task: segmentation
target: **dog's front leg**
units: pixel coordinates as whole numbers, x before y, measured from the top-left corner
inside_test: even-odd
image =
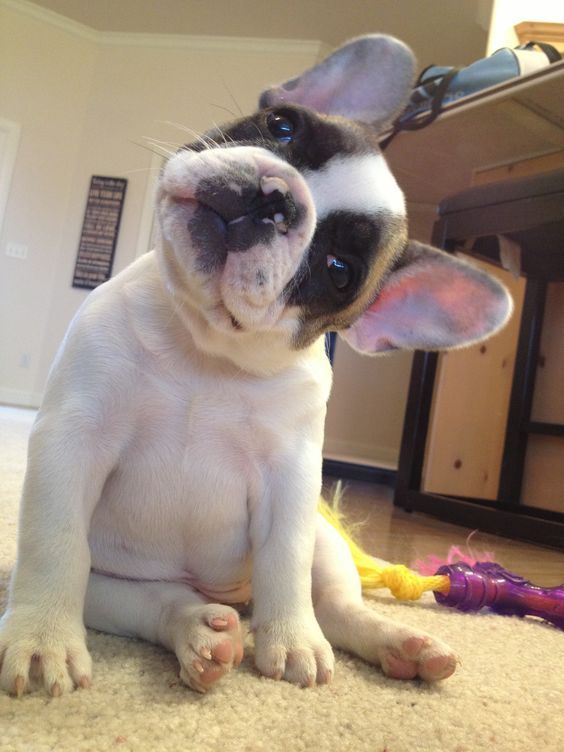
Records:
[[[330,681],[334,668],[333,653],[318,624],[313,611],[311,588],[311,575],[315,536],[316,514],[321,478],[319,446],[313,442],[310,447],[304,446],[299,454],[278,462],[269,480],[267,494],[253,514],[251,529],[253,548],[253,596],[254,602],[252,626],[255,638],[255,660],[257,667],[263,675],[307,686]]]
[[[33,430],[29,447],[28,468],[24,484],[20,521],[18,560],[13,573],[7,609],[0,623],[0,688],[19,696],[29,688],[30,676],[40,672],[47,692],[55,696],[72,689],[73,685],[88,686],[91,676],[91,659],[86,648],[83,615],[84,598],[90,566],[90,557],[87,535],[90,518],[113,460],[99,432],[89,430],[75,418],[66,421],[61,408],[41,414]]]

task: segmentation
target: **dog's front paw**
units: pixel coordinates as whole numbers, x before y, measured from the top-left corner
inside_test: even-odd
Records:
[[[330,682],[334,671],[334,658],[331,646],[325,638],[317,622],[313,618],[305,622],[299,621],[285,621],[279,620],[257,625],[254,630],[255,634],[255,662],[259,671],[265,676],[277,679],[283,678],[292,683],[307,687]]]
[[[77,686],[84,688],[90,686],[92,671],[92,662],[85,643],[85,630],[82,623],[69,623],[53,614],[20,608],[6,613],[0,621],[0,688],[18,697],[31,690],[33,683],[37,680],[42,681],[45,688],[52,696],[59,696]]]

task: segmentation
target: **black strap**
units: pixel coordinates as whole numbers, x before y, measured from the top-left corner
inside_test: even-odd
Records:
[[[431,96],[430,109],[422,118],[415,113],[412,118],[401,122],[399,118],[394,124],[391,132],[379,145],[382,150],[386,148],[398,132],[419,130],[431,124],[438,116],[442,110],[443,102],[452,79],[459,72],[459,68],[453,68],[443,75],[428,78],[426,82],[422,80],[425,74],[432,66],[428,66],[419,75],[414,92],[420,86],[425,87],[436,83],[436,87]],[[555,47],[545,42],[531,41],[519,46],[515,49],[529,50],[537,47],[543,51],[551,64],[562,60],[562,55]]]
[[[415,113],[413,118],[402,122],[398,119],[395,123],[392,131],[379,145],[382,150],[386,148],[397,133],[403,130],[410,131],[418,130],[428,126],[436,119],[442,110],[443,102],[452,79],[456,76],[459,71],[457,68],[453,68],[442,76],[431,98],[431,106],[429,112],[422,117],[418,117]]]
[[[553,46],[549,44],[544,42],[534,41],[530,41],[525,44],[521,45],[516,48],[517,49],[529,50],[535,47],[539,47],[545,54],[551,64],[562,60],[562,56],[558,50]]]

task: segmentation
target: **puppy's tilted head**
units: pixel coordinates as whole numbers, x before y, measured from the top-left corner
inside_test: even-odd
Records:
[[[300,77],[262,93],[259,112],[208,133],[173,156],[163,170],[158,195],[158,211],[161,236],[158,253],[168,288],[185,308],[204,321],[211,333],[235,340],[270,331],[292,349],[303,348],[329,329],[346,330],[359,319],[393,278],[393,271],[406,257],[415,268],[437,264],[437,252],[422,246],[408,249],[404,198],[378,147],[378,134],[402,109],[410,89],[414,68],[413,55],[403,44],[389,37],[377,35],[355,39]],[[437,315],[450,332],[412,339],[388,331],[357,334],[354,328],[346,334],[353,345],[371,351],[399,347],[448,347],[484,336],[486,324],[462,331],[443,306]],[[440,262],[475,280],[476,273],[441,257]],[[490,316],[488,333],[503,319],[508,311]],[[413,275],[407,274],[409,289],[414,288]],[[476,284],[465,298],[474,299]],[[440,308],[444,297],[434,294]],[[458,307],[466,306],[463,292]]]
[[[167,164],[162,175],[158,199],[162,247],[169,284],[204,315],[211,326],[237,337],[249,332],[278,329],[292,348],[304,347],[325,330],[347,328],[373,298],[382,275],[406,244],[404,199],[379,150],[375,126],[330,113],[345,109],[354,118],[352,103],[342,103],[352,87],[372,104],[364,119],[387,123],[403,104],[411,78],[412,56],[402,44],[386,37],[374,37],[366,51],[354,43],[347,52],[342,50],[295,81],[262,94],[262,107],[256,114],[212,131],[180,150]],[[391,55],[402,75],[394,75],[387,86],[399,90],[386,100],[372,82],[379,66],[391,66]],[[333,100],[325,104],[319,97],[330,86]]]

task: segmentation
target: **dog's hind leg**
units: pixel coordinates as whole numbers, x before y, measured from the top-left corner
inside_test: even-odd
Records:
[[[124,636],[134,636],[162,645],[174,652],[180,663],[180,677],[187,685],[200,692],[204,692],[233,668],[239,665],[243,656],[243,640],[238,612],[229,606],[210,602],[202,595],[182,583],[127,580],[91,573],[86,596],[84,618],[88,627]]]
[[[456,658],[448,646],[424,633],[380,616],[363,602],[359,577],[347,544],[339,534],[325,519],[318,515],[312,582],[315,613],[324,635],[333,646],[355,654],[372,664],[380,665],[385,674],[393,678],[408,679],[419,677],[428,681],[434,681],[446,678],[454,672],[456,665]]]

